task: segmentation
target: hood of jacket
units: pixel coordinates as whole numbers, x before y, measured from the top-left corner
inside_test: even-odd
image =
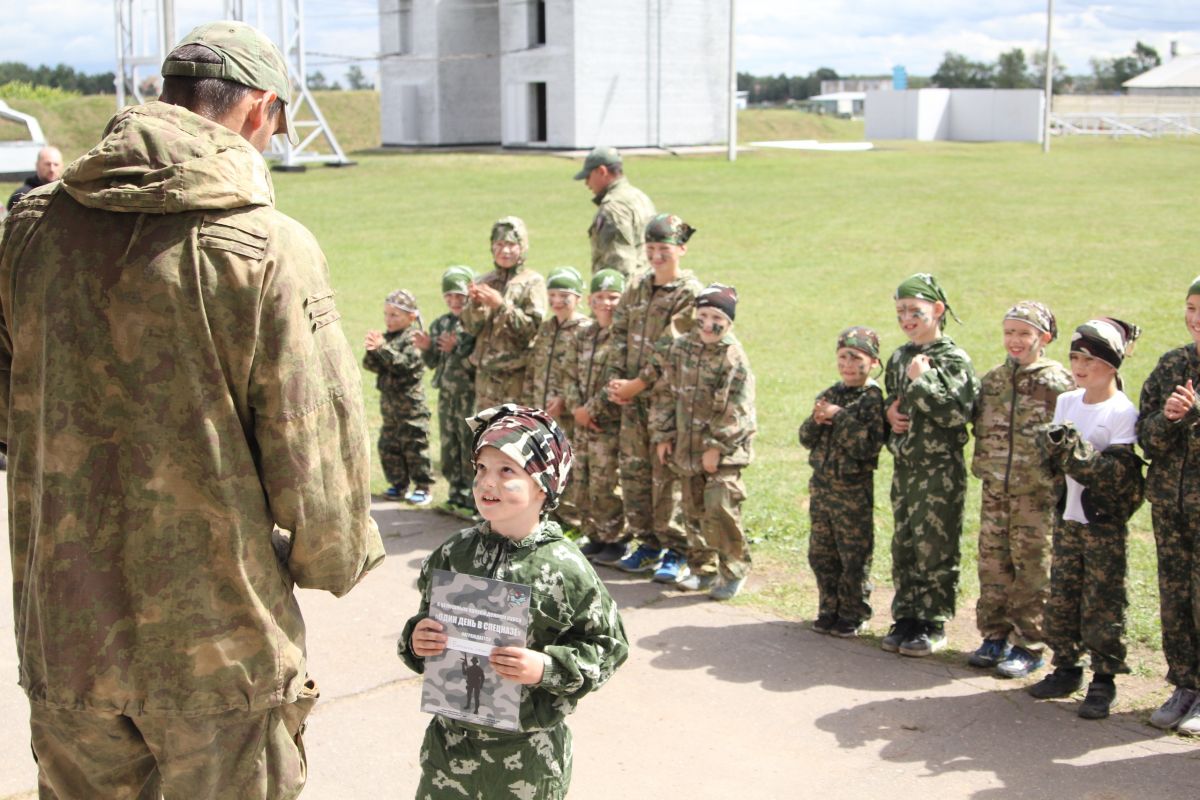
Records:
[[[273,187],[265,160],[244,137],[181,106],[155,101],[124,109],[111,119],[99,144],[67,167],[62,178],[63,188],[81,205],[113,212],[166,214],[208,209],[215,210],[274,204]]]

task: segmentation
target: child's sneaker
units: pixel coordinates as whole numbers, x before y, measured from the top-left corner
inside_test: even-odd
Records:
[[[840,618],[830,631],[831,635],[841,638],[855,638],[864,628],[866,623],[852,619]]]
[[[653,579],[656,583],[676,584],[688,577],[690,571],[682,555],[672,549],[668,549],[663,556],[661,564],[655,572]]]
[[[911,637],[899,645],[899,654],[911,657],[926,657],[945,648],[947,641],[943,623],[935,622],[919,621],[916,626]]]
[[[1196,703],[1197,699],[1197,691],[1182,687],[1177,687],[1165,703],[1150,716],[1150,724],[1158,729],[1169,730],[1175,728],[1188,714]]]
[[[819,634],[829,634],[832,630],[838,620],[836,614],[830,613],[821,613],[810,625],[811,630]]]
[[[628,555],[628,547],[626,543],[611,543],[604,546],[602,550],[595,555],[591,557],[591,561],[596,564],[607,566],[614,566]]]
[[[425,507],[432,504],[432,496],[428,489],[418,488],[407,494],[404,498],[405,502],[411,505],[419,507]]]
[[[739,594],[746,581],[746,577],[722,581],[709,590],[708,594],[711,599],[719,601],[724,601],[731,600]]]
[[[1055,699],[1069,696],[1079,689],[1082,684],[1082,668],[1057,668],[1037,682],[1027,688],[1028,693],[1036,699]]]
[[[1116,688],[1111,676],[1104,680],[1097,677],[1090,682],[1084,700],[1078,708],[1077,714],[1080,718],[1097,720],[1109,717],[1110,708],[1116,697]]]
[[[580,546],[579,548],[582,555],[589,559],[602,551],[606,545],[602,542],[589,539]]]
[[[632,573],[655,572],[661,564],[664,550],[642,543],[633,552],[614,565],[623,571]]]
[[[1192,705],[1190,709],[1180,720],[1175,728],[1176,732],[1185,736],[1200,736],[1200,695],[1198,695],[1196,700]]]
[[[708,592],[719,584],[719,575],[712,573],[692,573],[686,578],[678,583],[677,587],[686,591],[703,592]]]
[[[881,649],[887,652],[898,652],[901,644],[910,638],[918,622],[911,618],[902,618],[895,621],[881,641]]]
[[[1027,649],[1018,645],[1012,647],[1007,658],[996,666],[995,672],[999,677],[1015,679],[1027,677],[1044,666],[1044,660],[1041,652]]]
[[[995,667],[1008,658],[1011,649],[1006,639],[999,639],[985,638],[979,648],[968,657],[967,662],[970,666],[985,668]]]
[[[404,495],[402,489],[395,485],[393,485],[388,487],[384,494],[385,497],[390,500],[398,500],[402,499]]]

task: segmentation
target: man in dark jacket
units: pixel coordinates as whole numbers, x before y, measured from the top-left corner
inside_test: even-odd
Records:
[[[6,210],[11,211],[14,205],[29,191],[59,179],[63,169],[63,160],[60,152],[56,147],[46,146],[39,151],[35,169],[37,174],[28,177],[22,185],[9,198],[6,205]]]

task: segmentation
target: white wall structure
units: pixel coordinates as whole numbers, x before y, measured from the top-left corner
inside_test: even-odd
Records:
[[[507,146],[585,149],[600,144],[619,146],[671,146],[720,143],[727,139],[729,0],[380,0],[382,58],[380,80],[383,145],[426,145],[497,143]]]
[[[865,136],[869,139],[897,139],[973,141],[1042,141],[1042,91],[1034,89],[1011,90],[991,89],[922,89],[918,90],[866,92]]]

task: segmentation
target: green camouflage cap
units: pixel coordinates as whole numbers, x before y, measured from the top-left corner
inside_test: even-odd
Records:
[[[645,232],[645,241],[649,242],[682,245],[686,244],[696,230],[674,214],[662,213],[655,216],[647,226]]]
[[[1055,317],[1048,306],[1036,301],[1020,301],[1006,312],[1004,319],[1021,321],[1044,333],[1050,334],[1053,342],[1057,337],[1058,332]]]
[[[448,293],[467,294],[467,288],[475,277],[474,271],[468,266],[460,265],[448,267],[442,277],[442,291],[443,295]]]
[[[414,295],[409,291],[405,289],[398,289],[389,294],[385,300],[385,303],[410,313],[419,314],[419,309]]]
[[[879,357],[880,342],[877,334],[873,329],[863,326],[855,326],[844,329],[839,335],[837,341],[837,349],[848,348],[857,350],[875,359]]]
[[[176,45],[176,49],[185,45],[201,45],[210,50],[222,60],[220,64],[173,60],[168,56],[160,70],[163,77],[171,76],[201,78],[216,78],[237,83],[256,89],[274,92],[284,103],[284,132],[292,145],[297,145],[299,141],[291,116],[291,84],[286,63],[279,50],[267,36],[254,27],[238,21],[224,20],[196,27]]]
[[[894,300],[910,298],[933,302],[942,302],[946,310],[957,322],[961,322],[951,307],[943,289],[934,275],[927,273],[916,273],[903,281],[898,287],[894,296]],[[944,326],[946,318],[942,317],[942,325]]]
[[[574,176],[574,180],[584,180],[595,169],[600,166],[610,167],[623,164],[619,151],[615,147],[598,146],[589,153],[584,162],[582,169]]]
[[[1193,295],[1200,294],[1200,276],[1197,276],[1192,282],[1189,287],[1187,296],[1191,296]]]
[[[601,270],[595,273],[591,279],[590,288],[590,293],[605,292],[611,291],[616,292],[623,292],[625,287],[625,278],[619,271],[610,268]]]
[[[583,288],[582,276],[578,270],[570,266],[565,266],[554,269],[547,278],[547,290],[558,290],[571,292],[581,296]]]

